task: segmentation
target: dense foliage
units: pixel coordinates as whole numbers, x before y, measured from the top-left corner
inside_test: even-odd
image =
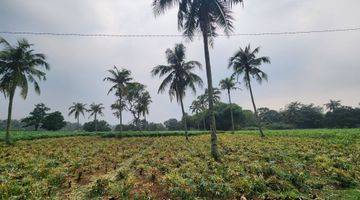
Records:
[[[88,122],[83,125],[83,130],[90,132],[99,131],[109,131],[111,130],[110,126],[106,121],[102,120],[99,121],[98,120],[94,121]]]
[[[220,152],[222,156],[222,162],[215,162],[208,151],[209,145],[207,141],[211,138],[207,135],[191,137],[189,142],[185,141],[183,137],[172,136],[168,137],[151,137],[112,139],[95,137],[79,137],[26,141],[17,142],[14,146],[0,146],[0,181],[0,189],[1,199],[8,199],[15,196],[24,199],[42,199],[47,198],[70,199],[105,198],[128,199],[239,199],[243,197],[250,199],[306,199],[317,198],[321,199],[331,197],[338,200],[338,193],[346,193],[356,199],[359,194],[356,189],[360,182],[360,158],[358,152],[360,141],[359,129],[351,130],[324,130],[268,131],[266,140],[259,138],[255,131],[247,131],[234,134],[219,134]]]
[[[29,115],[31,116],[26,117],[20,121],[24,123],[24,127],[34,127],[35,132],[37,130],[38,130],[47,114],[46,112],[50,110],[50,108],[46,107],[45,104],[42,103],[36,104],[34,109]]]
[[[57,111],[56,112],[50,113],[43,119],[41,128],[42,128],[46,130],[54,131],[59,130],[66,126],[66,121],[65,123],[64,118],[61,113],[62,112]]]

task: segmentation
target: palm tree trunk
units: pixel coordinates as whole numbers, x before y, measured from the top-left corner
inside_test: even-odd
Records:
[[[183,102],[182,97],[180,97],[180,102],[182,111],[183,121],[184,119],[184,124],[185,134],[186,140],[189,140],[188,135],[187,125],[187,121],[185,112]]]
[[[121,134],[123,130],[122,121],[122,111],[120,110],[119,120],[120,122],[120,132]]]
[[[15,87],[10,93],[9,99],[8,112],[7,122],[5,138],[5,142],[6,144],[10,144],[10,136],[11,122],[12,114],[13,100],[15,92]]]
[[[78,131],[80,131],[80,127],[79,116],[77,118]]]
[[[235,130],[234,126],[234,123],[233,112],[231,99],[230,90],[228,90],[228,96],[230,107],[231,118],[232,128],[232,129],[233,134]]]
[[[248,72],[247,74],[247,79],[250,93],[253,106],[256,122],[257,122],[261,137],[265,137],[265,136],[262,130],[261,123],[259,119],[255,103],[252,90],[250,80]]]
[[[94,124],[95,132],[97,132],[97,115],[95,112],[94,117]]]
[[[120,122],[120,132],[121,134],[123,130],[122,123],[122,97],[120,92],[119,96],[119,100],[120,110],[119,108],[120,116],[119,114]]]
[[[205,56],[206,70],[208,87],[209,99],[209,112],[210,116],[211,142],[211,153],[213,157],[216,161],[220,161],[220,156],[218,151],[217,142],[216,124],[215,119],[215,115],[213,109],[213,93],[212,78],[210,60],[208,42],[208,35],[207,31],[202,30],[203,35],[204,51]]]

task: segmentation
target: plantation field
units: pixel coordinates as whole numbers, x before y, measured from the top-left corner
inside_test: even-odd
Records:
[[[107,138],[116,137],[143,137],[176,136],[183,136],[185,132],[181,131],[123,131],[123,133],[115,132],[100,132],[92,133],[94,132],[74,131],[11,131],[11,137],[12,141],[25,140],[30,140],[48,138],[70,137],[75,136],[99,136]],[[350,140],[354,137],[360,137],[360,129],[304,129],[302,130],[298,129],[293,130],[266,130],[266,134],[269,136],[299,137],[322,138],[327,138],[348,139]],[[241,130],[235,132],[235,134],[252,135],[258,135],[258,130]],[[189,135],[192,136],[207,134],[209,132],[199,131],[189,131]],[[3,141],[5,135],[5,131],[0,131],[0,141]],[[219,131],[219,134],[226,133],[225,131]]]
[[[42,198],[61,199],[92,199],[96,198],[135,199],[201,199],[239,199],[243,196],[247,199],[292,199],[296,198],[311,199],[360,199],[360,129],[333,130],[318,130],[265,131],[269,136],[262,140],[255,131],[240,131],[235,134],[225,133],[219,134],[219,148],[222,158],[221,163],[213,162],[210,153],[210,135],[199,135],[191,137],[189,143],[182,136],[154,137],[127,137],[107,138],[95,135],[18,141],[12,146],[6,146],[0,142],[0,199],[38,199]],[[145,133],[131,133],[137,136],[143,136]],[[148,133],[151,135],[160,136],[160,134]]]

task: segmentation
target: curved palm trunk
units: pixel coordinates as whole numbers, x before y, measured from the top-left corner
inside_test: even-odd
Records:
[[[234,123],[233,112],[231,99],[230,90],[228,90],[228,96],[230,107],[231,118],[232,128],[232,129],[233,134],[235,130],[234,126]]]
[[[216,161],[220,161],[220,156],[218,151],[217,142],[216,124],[215,119],[215,115],[213,109],[213,93],[212,78],[210,60],[208,42],[208,36],[206,31],[203,31],[203,36],[204,50],[206,67],[207,81],[208,85],[209,101],[209,111],[210,119],[211,139],[211,153],[213,157]]]
[[[184,124],[185,134],[186,140],[189,140],[188,135],[187,125],[187,121],[185,112],[183,102],[182,97],[180,97],[180,102],[182,111],[183,121],[184,119]]]
[[[15,89],[13,89],[10,93],[9,100],[8,111],[7,122],[5,138],[5,142],[6,144],[10,144],[10,136],[11,122],[12,114],[13,100],[15,92]]]
[[[261,137],[265,137],[265,136],[262,130],[261,123],[259,119],[255,103],[252,90],[250,81],[249,74],[247,74],[247,79],[249,87],[249,89],[250,93],[253,106],[256,122],[257,122]]]

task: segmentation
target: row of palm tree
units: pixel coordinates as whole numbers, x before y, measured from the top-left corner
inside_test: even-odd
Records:
[[[170,98],[170,102],[174,97],[180,105],[182,110],[185,134],[187,141],[188,139],[188,130],[183,100],[187,89],[189,89],[194,93],[196,93],[196,87],[202,88],[203,84],[202,79],[193,71],[196,69],[201,69],[201,64],[197,61],[186,61],[186,52],[184,44],[176,44],[174,49],[166,49],[166,55],[167,65],[159,65],[153,68],[151,72],[152,75],[163,79],[158,89],[158,93],[163,93],[168,87],[168,91]],[[261,84],[263,80],[267,80],[267,74],[260,69],[260,66],[264,63],[270,63],[270,59],[267,57],[256,57],[260,50],[259,46],[252,50],[249,44],[244,49],[240,48],[234,55],[230,57],[228,67],[233,71],[231,76],[220,81],[219,85],[221,89],[226,91],[228,96],[229,104],[232,105],[231,96],[231,90],[239,89],[238,84],[240,84],[239,79],[242,78],[242,81],[249,90],[252,103],[256,119],[261,137],[266,137],[262,130],[257,110],[251,85],[251,80],[254,79]],[[220,101],[220,90],[216,88],[212,88],[212,96],[208,87],[203,94],[197,97],[197,99],[192,102],[190,109],[197,114],[205,111],[210,114],[211,119],[210,101],[215,103]],[[233,112],[231,108],[230,112],[231,114],[232,131],[235,130],[234,125]],[[215,124],[211,124],[211,131],[216,130]],[[203,123],[205,129],[205,117],[203,117]]]
[[[69,107],[69,112],[68,114],[69,116],[74,115],[75,119],[77,120],[78,128],[79,130],[80,126],[80,122],[79,121],[80,115],[84,115],[82,116],[85,117],[85,112],[89,112],[89,118],[92,117],[94,117],[94,121],[95,131],[97,131],[97,116],[103,116],[103,110],[105,109],[102,103],[96,104],[94,103],[90,104],[89,109],[86,108],[86,104],[82,103],[76,103],[74,102],[72,106]]]
[[[150,94],[146,89],[146,86],[140,83],[136,82],[132,82],[131,72],[126,69],[118,69],[115,65],[114,68],[107,71],[111,74],[102,80],[112,83],[111,87],[108,92],[108,94],[112,93],[116,96],[117,100],[111,105],[111,109],[114,110],[114,115],[119,119],[120,131],[121,133],[123,129],[122,119],[122,115],[123,111],[127,110],[133,115],[134,121],[133,121],[136,126],[140,131],[140,118],[142,115],[146,121],[146,115],[150,114],[149,113],[149,106],[152,102]]]
[[[209,46],[213,45],[218,29],[220,29],[227,35],[233,31],[233,18],[231,8],[235,5],[243,3],[243,0],[153,0],[153,11],[156,17],[157,16],[166,12],[169,8],[176,7],[178,8],[177,20],[178,24],[178,30],[183,31],[184,37],[192,40],[197,33],[201,33],[203,41],[204,51],[207,82],[209,97],[208,103],[211,125],[211,153],[214,159],[218,161],[220,158],[217,145],[217,134],[215,125],[215,121],[213,95],[213,90],[211,66],[210,59]]]

